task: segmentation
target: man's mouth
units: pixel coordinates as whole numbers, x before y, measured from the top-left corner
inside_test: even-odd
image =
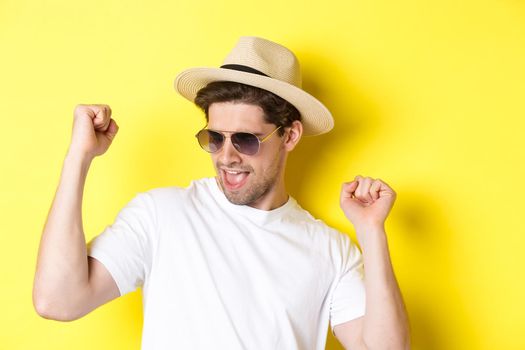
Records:
[[[240,170],[230,169],[220,169],[223,180],[223,185],[229,190],[236,190],[242,187],[246,182],[250,172]]]

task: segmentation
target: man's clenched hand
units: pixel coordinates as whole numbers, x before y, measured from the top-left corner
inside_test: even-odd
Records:
[[[356,176],[354,181],[343,183],[340,198],[340,205],[346,216],[354,226],[358,232],[368,229],[382,227],[392,207],[396,197],[396,194],[386,183],[379,179],[375,179],[368,177]]]
[[[75,107],[74,114],[74,119],[72,137],[69,152],[74,153],[79,156],[87,157],[91,159],[105,153],[111,144],[118,131],[118,126],[115,121],[111,117],[111,109],[108,105],[102,104],[94,104],[90,105],[80,104]]]

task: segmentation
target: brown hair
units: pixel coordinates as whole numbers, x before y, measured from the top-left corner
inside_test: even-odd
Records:
[[[292,104],[271,92],[263,89],[240,83],[227,81],[210,82],[207,86],[199,90],[194,101],[197,106],[205,113],[206,119],[208,122],[208,110],[212,103],[219,102],[237,102],[255,105],[261,107],[264,113],[265,121],[282,127],[278,132],[281,137],[284,133],[284,128],[290,126],[294,120],[301,120],[300,113]]]

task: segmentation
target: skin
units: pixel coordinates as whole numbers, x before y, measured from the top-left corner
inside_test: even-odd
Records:
[[[118,126],[111,116],[111,108],[107,105],[77,105],[74,110],[71,142],[64,161],[59,183],[41,236],[33,287],[33,305],[38,314],[44,318],[62,321],[71,321],[79,318],[101,305],[120,296],[117,285],[105,267],[95,259],[88,257],[82,219],[82,197],[88,170],[94,158],[105,153],[113,141],[118,131]]]
[[[262,143],[257,154],[250,156],[239,153],[233,146],[229,138],[225,140],[224,146],[217,152],[211,154],[211,158],[217,173],[217,180],[224,194],[232,203],[246,205],[263,210],[271,210],[284,204],[289,199],[284,184],[284,172],[287,155],[296,145],[302,133],[302,123],[296,122],[281,136],[276,133]],[[209,109],[209,117],[208,128],[220,131],[229,137],[232,132],[250,132],[261,138],[275,130],[276,126],[265,122],[263,110],[258,106],[228,102],[212,104]],[[226,170],[235,170],[248,171],[249,174],[244,185],[240,189],[230,190],[226,184]]]
[[[111,116],[111,108],[106,105],[79,105],[75,108],[71,142],[64,162],[59,184],[45,224],[40,244],[33,288],[33,304],[38,314],[45,318],[63,321],[71,321],[79,318],[120,295],[118,287],[105,267],[95,259],[88,257],[82,221],[82,196],[88,171],[93,159],[104,154],[109,148],[118,132],[118,125]],[[362,250],[365,271],[366,311],[364,316],[335,326],[334,333],[346,349],[409,349],[408,321],[402,297],[394,275],[389,253],[384,224],[397,195],[384,181],[357,175],[354,180],[343,184],[341,191],[340,205],[347,218],[354,226]],[[228,138],[222,149],[211,157],[218,174],[217,179],[226,197],[233,203],[247,205],[263,210],[269,210],[282,206],[288,199],[284,179],[287,156],[297,146],[302,134],[302,123],[296,120],[281,137],[276,133],[262,144],[258,154],[249,156],[238,153]],[[276,125],[265,123],[260,106],[228,103],[211,104],[209,111],[209,128],[227,133],[242,131],[252,132],[262,137],[272,132]],[[225,175],[223,169],[250,171],[245,185],[233,190],[225,186]]]

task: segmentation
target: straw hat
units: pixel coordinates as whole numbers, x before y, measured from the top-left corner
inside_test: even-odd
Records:
[[[290,50],[279,44],[262,38],[247,36],[242,36],[225,59],[221,68],[209,68],[203,67],[187,69],[180,73],[175,79],[174,86],[177,92],[187,99],[193,102],[199,90],[211,82],[218,81],[233,81],[261,88],[277,95],[291,103],[300,112],[303,125],[303,135],[317,135],[325,133],[331,130],[334,124],[332,116],[328,109],[316,98],[301,89],[302,79],[298,60]]]

